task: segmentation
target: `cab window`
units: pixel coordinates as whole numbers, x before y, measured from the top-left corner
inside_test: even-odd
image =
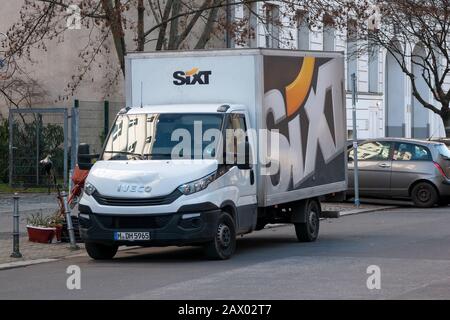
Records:
[[[238,146],[246,141],[246,132],[247,128],[246,127],[245,118],[243,114],[231,114],[228,118],[226,129],[226,151],[235,154],[238,152]]]

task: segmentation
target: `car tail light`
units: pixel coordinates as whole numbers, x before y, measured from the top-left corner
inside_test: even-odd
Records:
[[[444,178],[448,179],[448,178],[441,166],[441,165],[435,162],[434,163],[434,164],[437,169],[441,174]]]

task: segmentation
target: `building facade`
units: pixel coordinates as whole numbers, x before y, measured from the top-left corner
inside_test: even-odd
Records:
[[[282,3],[275,1],[269,1],[265,3],[255,3],[252,10],[265,19],[265,23],[261,23],[259,19],[249,17],[247,10],[243,7],[236,6],[233,12],[233,19],[242,20],[248,19],[251,26],[255,31],[255,35],[245,44],[235,45],[239,47],[257,47],[344,52],[346,56],[346,64],[347,118],[349,137],[352,137],[352,92],[351,75],[356,73],[358,98],[357,105],[357,124],[358,138],[363,139],[385,137],[401,137],[414,138],[445,137],[445,132],[441,118],[424,107],[413,97],[410,81],[402,71],[393,56],[381,49],[375,50],[370,54],[355,54],[358,46],[346,32],[339,31],[327,26],[325,17],[321,26],[316,29],[310,30],[304,21],[306,13],[293,23]],[[423,96],[433,103],[433,95],[423,80],[418,82],[418,87]],[[409,68],[421,79],[421,71],[410,63]],[[426,54],[418,44],[415,49],[417,54]],[[450,77],[446,80],[446,84],[450,89]]]
[[[351,86],[350,75],[354,73],[357,77],[358,100],[357,105],[357,120],[358,136],[362,139],[389,136],[412,137],[420,138],[446,136],[440,117],[422,107],[412,95],[410,83],[397,64],[394,57],[381,50],[374,50],[374,54],[367,54],[357,57],[351,54],[357,46],[349,38],[346,33],[326,26],[326,22],[315,30],[310,30],[305,22],[306,12],[296,21],[289,17],[282,3],[276,1],[253,2],[251,10],[259,15],[252,15],[247,7],[236,5],[231,8],[231,19],[246,21],[255,34],[246,41],[229,41],[234,37],[214,38],[207,46],[212,48],[237,47],[269,47],[273,48],[346,52],[346,64],[347,116],[349,136],[352,137]],[[47,52],[36,50],[34,63],[26,65],[26,69],[42,88],[45,95],[32,104],[36,106],[73,106],[72,101],[58,101],[58,97],[64,94],[67,84],[76,72],[76,67],[79,62],[77,47],[80,43],[85,43],[89,34],[88,30],[71,30],[65,36],[64,44],[49,43]],[[92,70],[92,79],[82,82],[72,98],[87,101],[101,102],[106,99],[119,102],[124,100],[123,80],[120,78],[114,88],[105,91],[104,69],[96,67]],[[20,19],[19,10],[23,1],[14,1],[0,12],[0,31],[6,31],[12,24]],[[433,103],[433,96],[424,81],[418,84],[419,90]],[[0,117],[7,117],[9,104],[2,99],[0,103]],[[103,64],[107,61],[116,61],[113,50],[110,57],[106,56],[100,59],[99,64]],[[144,50],[152,50],[155,42],[150,42]],[[415,53],[425,54],[418,45]],[[421,79],[420,70],[412,69]],[[107,39],[108,44],[112,47],[112,39]],[[450,76],[446,82],[450,88]],[[99,114],[103,112],[100,107]]]

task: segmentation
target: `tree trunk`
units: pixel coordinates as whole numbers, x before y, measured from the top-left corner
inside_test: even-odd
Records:
[[[145,10],[143,2],[143,0],[138,0],[138,9],[137,7],[138,14],[137,35],[137,51],[144,51],[145,46],[144,27],[144,14]]]
[[[166,39],[166,32],[168,24],[167,21],[169,17],[172,8],[173,0],[167,0],[162,18],[162,22],[160,28],[156,47],[156,51],[159,51],[163,49],[163,46]]]
[[[441,114],[441,119],[442,119],[445,130],[446,136],[448,138],[450,138],[450,112],[445,113]]]
[[[121,69],[123,75],[125,75],[125,60],[126,48],[124,36],[120,6],[121,5],[119,0],[114,0],[114,5],[112,0],[101,0],[102,7],[105,12],[107,16],[108,21],[110,25],[110,29],[112,34],[117,56],[118,57]]]
[[[178,34],[178,25],[179,19],[175,18],[171,21],[170,26],[169,39],[168,48],[169,50],[173,50],[177,49],[176,46]],[[181,0],[173,0],[172,11],[172,17],[175,17],[180,13],[181,9]]]
[[[210,39],[216,20],[219,9],[220,8],[216,7],[212,9],[211,9],[205,26],[201,35],[195,47],[195,49],[204,49],[206,45]],[[216,0],[213,2],[213,6],[217,6],[220,4],[221,0]]]

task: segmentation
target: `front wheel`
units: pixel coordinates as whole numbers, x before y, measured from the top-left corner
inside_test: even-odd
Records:
[[[208,258],[216,260],[227,260],[232,256],[235,251],[236,245],[236,237],[235,224],[233,218],[229,214],[224,212],[220,215],[215,231],[215,235],[214,240],[208,243],[205,247],[205,253]]]
[[[305,217],[305,223],[295,223],[295,229],[297,238],[299,242],[313,242],[317,240],[319,235],[320,223],[320,217],[321,209],[320,205],[318,201],[312,200],[307,203],[304,207],[305,213],[304,211]]]
[[[439,195],[437,191],[434,186],[429,183],[422,182],[413,187],[411,194],[411,197],[414,203],[417,207],[424,208],[430,208],[436,205],[439,199]]]
[[[116,254],[118,250],[118,246],[87,242],[86,244],[85,242],[85,247],[88,254],[92,259],[97,260],[109,260],[113,258]]]

